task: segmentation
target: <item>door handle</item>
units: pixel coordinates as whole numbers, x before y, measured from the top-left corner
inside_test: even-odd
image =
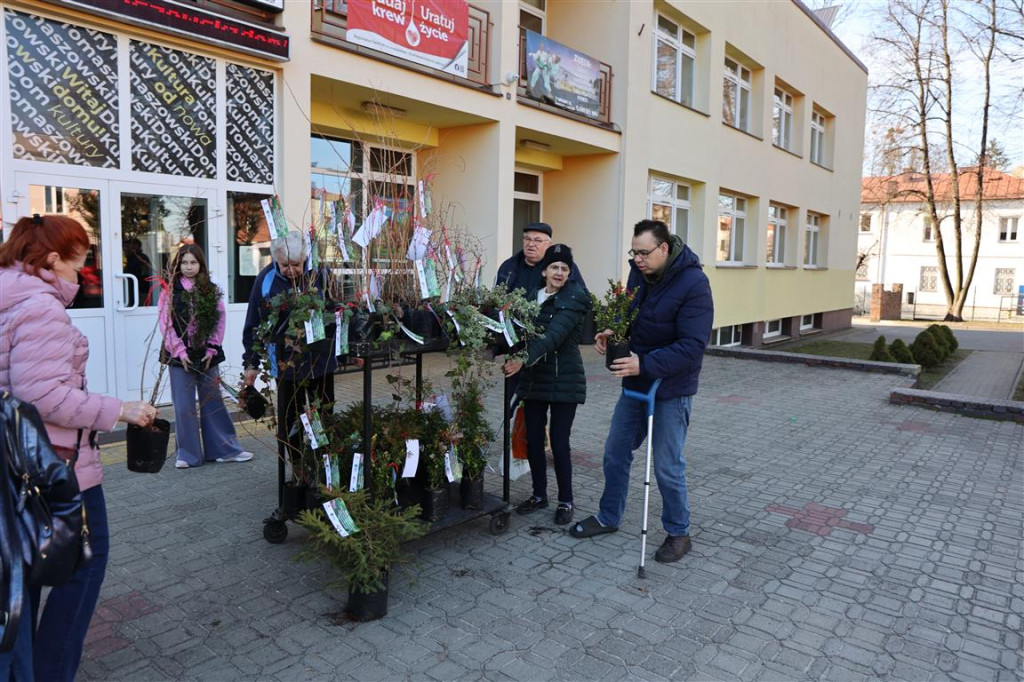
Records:
[[[126,279],[130,281],[132,285],[134,293],[133,301],[135,302],[130,306],[120,306],[116,309],[120,312],[133,310],[139,307],[139,284],[138,279],[135,275],[127,273],[123,273],[121,274],[115,274],[115,278]]]

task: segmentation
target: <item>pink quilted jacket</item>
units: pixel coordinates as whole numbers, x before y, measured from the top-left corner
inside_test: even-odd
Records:
[[[88,392],[85,383],[85,369],[89,354],[88,340],[72,323],[65,309],[78,291],[78,285],[61,280],[48,270],[39,270],[38,276],[26,272],[22,264],[0,269],[0,390],[6,390],[19,399],[33,404],[41,414],[52,444],[73,449],[78,428],[84,429],[76,469],[80,487],[84,490],[102,483],[102,469],[98,449],[89,446],[88,435],[91,430],[108,431],[116,425],[122,402],[115,398]]]

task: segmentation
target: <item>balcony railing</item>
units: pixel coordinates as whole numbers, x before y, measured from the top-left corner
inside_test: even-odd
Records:
[[[612,70],[611,66],[603,62],[599,62],[600,66],[600,78],[598,86],[599,113],[597,119],[568,109],[563,109],[574,116],[579,116],[610,125]],[[519,59],[519,70],[518,97],[544,103],[557,108],[562,108],[541,98],[534,97],[529,91],[527,69],[526,28],[520,26]]]
[[[358,46],[348,42],[346,35],[348,3],[344,0],[317,0],[313,3],[311,29],[313,34],[339,48],[375,56],[380,55],[379,59],[414,69],[433,73],[439,76],[456,82],[467,81],[482,86],[488,86],[488,56],[490,52],[491,25],[489,12],[471,4],[469,6],[467,75],[465,79],[381,53],[363,46]]]

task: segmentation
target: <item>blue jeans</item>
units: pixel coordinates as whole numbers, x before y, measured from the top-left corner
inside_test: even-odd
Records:
[[[91,561],[78,569],[67,584],[51,589],[37,627],[34,648],[35,678],[47,682],[73,682],[81,659],[84,641],[96,606],[105,574],[109,552],[109,530],[104,495],[101,486],[95,486],[82,492],[93,556]],[[40,588],[33,588],[33,613],[39,612]]]
[[[176,459],[194,467],[200,466],[204,461],[214,461],[219,458],[233,456],[242,452],[233,423],[221,397],[219,381],[219,370],[215,365],[204,372],[199,369],[188,371],[181,367],[169,366],[170,380],[175,417]],[[196,396],[198,392],[199,402],[199,416],[196,409]]]
[[[32,647],[33,635],[33,624],[34,620],[29,591],[26,586],[24,592],[21,617],[13,647],[11,651],[0,654],[0,682],[33,682],[33,651]]]
[[[669,536],[689,535],[690,513],[686,483],[686,464],[683,451],[692,405],[692,395],[655,401],[652,454],[654,472],[663,500],[662,524]],[[601,525],[619,527],[625,509],[633,451],[643,443],[647,433],[646,404],[640,401],[620,396],[613,414],[604,453],[605,488],[601,498],[597,518]]]

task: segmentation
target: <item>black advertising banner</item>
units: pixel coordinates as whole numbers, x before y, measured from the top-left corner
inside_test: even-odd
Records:
[[[227,180],[268,184],[273,183],[274,155],[274,79],[272,73],[227,62],[226,68],[227,92],[226,120],[227,154]]]
[[[107,168],[118,167],[119,139],[116,39],[114,35],[9,10],[4,13],[7,45],[14,158]]]
[[[131,83],[131,109],[132,169],[140,171],[192,177],[213,178],[216,174],[215,60],[184,52],[133,40],[130,45]]]

